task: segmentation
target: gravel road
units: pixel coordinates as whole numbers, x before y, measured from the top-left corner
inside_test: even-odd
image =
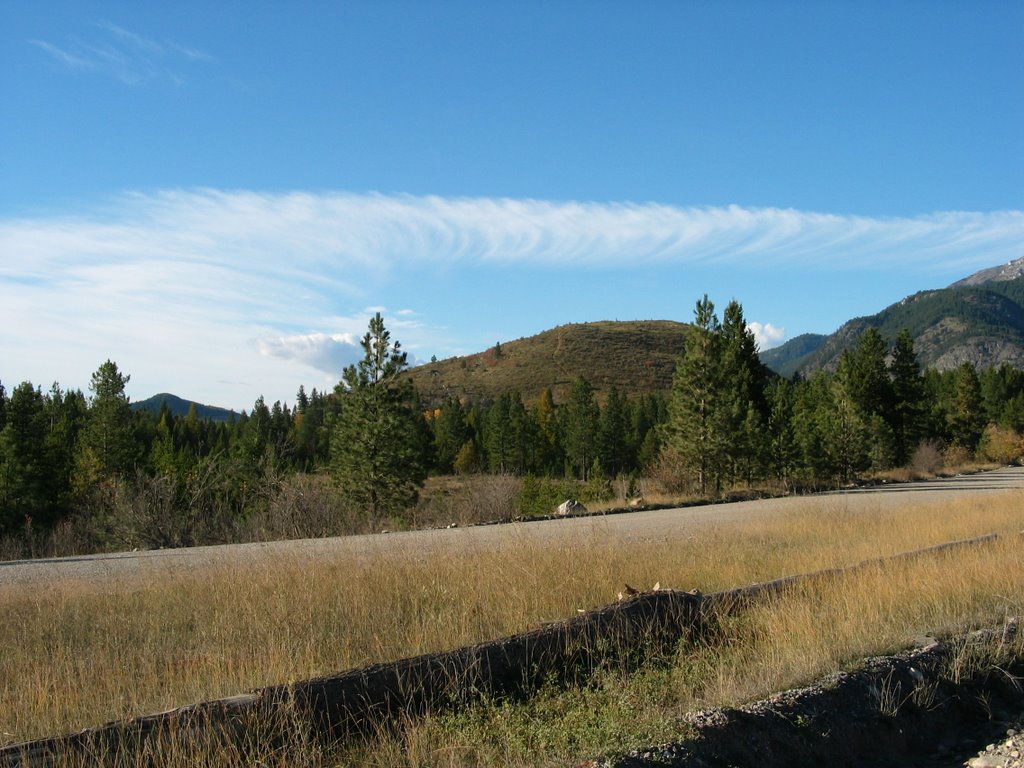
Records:
[[[912,484],[893,484],[821,495],[731,503],[485,526],[355,536],[133,552],[49,559],[0,562],[0,588],[9,585],[33,586],[66,579],[94,581],[121,580],[215,567],[251,564],[278,557],[300,559],[330,557],[360,559],[393,552],[407,552],[421,557],[452,550],[486,551],[517,539],[585,540],[589,534],[611,535],[631,541],[660,541],[696,533],[704,528],[761,516],[777,515],[809,506],[838,505],[849,511],[902,506],[911,503],[925,503],[967,494],[1024,490],[1024,468],[1006,468],[994,471]]]

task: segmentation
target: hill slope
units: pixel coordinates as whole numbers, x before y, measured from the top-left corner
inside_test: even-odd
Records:
[[[877,328],[890,343],[904,327],[911,333],[921,365],[946,371],[968,361],[980,368],[1005,364],[1024,368],[1024,276],[1020,275],[1024,259],[1008,265],[979,272],[944,289],[920,292],[906,298],[874,315],[850,320],[831,335],[813,339],[809,352],[806,337],[799,337],[763,355],[762,360],[780,375],[789,376],[796,372],[807,375],[817,369],[834,370],[843,351],[854,346],[862,332],[870,327]]]
[[[526,403],[535,402],[546,388],[550,387],[557,402],[564,402],[573,381],[582,374],[594,387],[600,397],[613,385],[625,394],[666,392],[670,389],[677,358],[682,354],[687,324],[671,321],[608,321],[560,326],[535,336],[499,344],[481,353],[448,359],[416,367],[406,374],[414,381],[421,397],[431,406],[436,406],[449,395],[477,402],[491,400],[508,391],[518,391]]]

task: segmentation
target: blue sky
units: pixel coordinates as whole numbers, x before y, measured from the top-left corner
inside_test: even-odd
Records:
[[[695,301],[706,292],[719,307],[737,298],[765,349],[803,332],[830,332],[851,317],[873,313],[902,297],[1024,255],[1024,5],[1019,2],[416,2],[230,3],[44,2],[0,7],[0,380],[9,391],[21,380],[86,389],[91,372],[110,357],[129,375],[133,400],[164,391],[216,405],[249,409],[257,396],[292,402],[299,385],[330,389],[359,353],[358,340],[375,310],[416,360],[469,353],[566,323],[607,319],[691,319]]]

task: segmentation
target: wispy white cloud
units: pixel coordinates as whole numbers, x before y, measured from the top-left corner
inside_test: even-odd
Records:
[[[185,81],[182,66],[212,61],[212,56],[200,50],[171,41],[158,41],[107,21],[102,21],[94,26],[95,33],[83,39],[76,39],[59,44],[46,40],[34,39],[27,42],[46,53],[60,65],[72,71],[101,73],[114,78],[125,84],[133,85],[152,80],[166,80],[179,85]]]
[[[77,70],[84,70],[91,69],[97,66],[95,62],[85,56],[72,53],[56,45],[46,41],[33,39],[28,41],[30,45],[36,46],[48,54],[56,61],[70,69]]]
[[[833,270],[862,269],[894,262],[926,264],[933,269],[955,269],[975,264],[985,266],[1022,255],[1024,212],[943,212],[908,218],[873,218],[766,208],[682,208],[654,204],[555,202],[532,200],[303,192],[268,194],[245,191],[177,190],[123,196],[104,208],[84,215],[6,223],[7,236],[22,237],[21,245],[45,257],[74,242],[76,250],[128,257],[144,241],[147,251],[171,255],[202,254],[202,259],[230,263],[241,257],[258,257],[273,253],[297,270],[343,264],[362,270],[388,271],[398,264],[525,263],[538,266],[612,266],[667,263],[805,266]]]
[[[600,270],[618,273],[717,266],[730,270],[881,270],[894,263],[932,275],[943,270],[956,276],[1024,255],[1024,211],[936,213],[912,218],[870,218],[776,209],[684,208],[653,204],[561,202],[371,194],[194,190],[128,194],[90,211],[0,219],[0,314],[5,362],[32,360],[50,372],[58,359],[85,375],[121,344],[124,370],[138,371],[131,358],[156,366],[148,394],[175,386],[169,377],[181,376],[181,393],[188,396],[187,381],[241,381],[257,393],[293,392],[297,381],[332,387],[342,368],[360,357],[358,342],[377,301],[391,300],[393,284],[412,275],[445,273],[456,283],[467,269],[536,269],[559,273]],[[412,289],[387,323],[406,348],[430,353],[451,342],[425,309],[430,299]],[[783,339],[784,330],[766,322],[750,324],[763,349]],[[241,385],[224,384],[220,401],[238,408]],[[40,378],[70,377],[56,369]],[[132,383],[148,384],[140,372]]]

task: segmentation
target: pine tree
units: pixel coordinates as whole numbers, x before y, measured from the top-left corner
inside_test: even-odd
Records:
[[[793,385],[786,380],[779,378],[768,389],[769,413],[766,430],[768,465],[773,476],[783,484],[784,488],[788,488],[793,472],[796,468],[799,449],[796,438],[793,419],[795,394]]]
[[[107,360],[93,373],[89,388],[92,393],[84,427],[82,431],[76,471],[78,482],[84,487],[99,479],[108,479],[125,476],[134,466],[139,456],[139,447],[134,436],[134,417],[124,390],[131,377],[121,373],[113,361]]]
[[[843,354],[840,362],[838,377],[848,395],[864,421],[877,414],[891,423],[892,386],[886,364],[886,343],[877,328],[869,328],[862,333],[854,350]]]
[[[706,295],[696,304],[694,321],[687,334],[683,355],[677,363],[668,410],[665,444],[675,452],[694,475],[699,493],[707,495],[709,487],[720,490],[727,452],[727,434],[728,424],[724,407],[720,324],[714,312],[714,305]]]
[[[484,443],[486,450],[489,472],[500,474],[515,472],[515,436],[511,413],[512,401],[510,393],[505,392],[488,409],[485,422]]]
[[[415,502],[426,475],[421,428],[415,421],[422,418],[413,406],[415,394],[412,385],[397,378],[407,366],[407,356],[397,341],[392,343],[381,316],[378,312],[370,322],[368,331],[361,342],[365,357],[357,364],[347,367],[336,390],[340,408],[331,438],[331,465],[334,478],[349,499],[372,516],[403,511]]]
[[[986,423],[979,376],[974,365],[966,361],[956,370],[955,383],[956,389],[951,411],[949,415],[949,426],[954,443],[972,452],[976,449],[984,430]]]
[[[466,423],[465,413],[460,402],[457,398],[449,397],[443,402],[439,411],[431,424],[433,431],[434,452],[437,471],[443,474],[452,471],[455,459],[461,448],[472,435]]]
[[[86,420],[87,408],[86,399],[80,390],[64,392],[55,382],[44,402],[44,414],[47,422],[46,447],[52,509],[48,519],[55,522],[70,510],[76,451],[79,435]]]
[[[904,329],[899,333],[895,342],[889,367],[892,391],[892,401],[891,424],[894,441],[894,461],[897,466],[903,466],[907,464],[924,433],[925,395],[924,382],[911,336],[908,330]]]
[[[581,375],[573,383],[565,406],[562,411],[562,427],[563,441],[567,464],[572,472],[579,478],[586,480],[588,472],[597,454],[597,440],[599,432],[600,411],[592,385]]]
[[[746,322],[741,305],[733,299],[726,308],[721,325],[721,373],[723,385],[722,402],[725,436],[728,446],[727,470],[731,480],[741,477],[749,483],[760,470],[764,457],[763,437],[767,406],[765,394],[767,373],[758,356],[756,341]]]
[[[564,464],[558,415],[550,388],[546,388],[542,393],[534,409],[533,420],[536,426],[537,442],[535,454],[535,470],[541,474],[549,476],[560,473],[563,469]]]
[[[29,382],[23,382],[14,389],[6,406],[5,426],[0,433],[0,534],[8,534],[25,524],[36,525],[49,515],[50,492],[49,473],[45,443],[47,428],[43,395]]]
[[[824,441],[824,449],[829,456],[831,464],[841,482],[849,482],[860,472],[868,468],[870,464],[869,427],[864,418],[853,397],[847,392],[839,381],[832,381],[833,396],[831,406],[819,411]]]
[[[613,478],[633,467],[629,457],[627,439],[628,424],[627,403],[626,399],[613,384],[609,390],[606,402],[600,413],[599,426],[599,456],[603,469]]]

